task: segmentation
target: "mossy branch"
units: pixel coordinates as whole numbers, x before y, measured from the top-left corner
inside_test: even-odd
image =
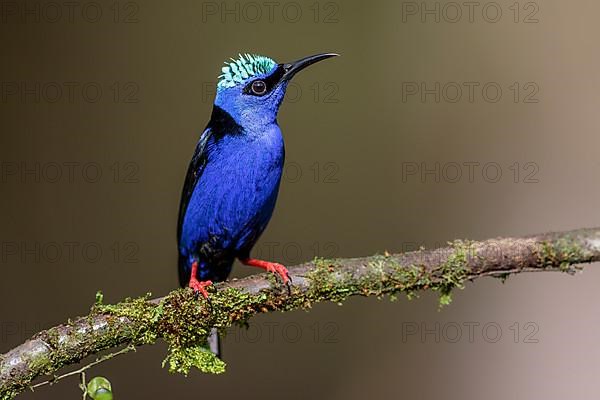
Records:
[[[544,234],[521,238],[503,238],[479,242],[455,241],[447,247],[429,251],[423,250],[400,254],[387,254],[361,258],[328,260],[318,259],[289,269],[293,282],[290,293],[269,274],[261,274],[217,284],[211,293],[211,306],[205,301],[196,299],[189,289],[179,289],[162,298],[152,299],[147,296],[126,300],[114,305],[104,305],[100,295],[88,315],[38,333],[29,340],[0,357],[0,399],[9,399],[31,386],[34,379],[41,376],[53,376],[60,369],[101,351],[124,345],[135,346],[154,343],[159,338],[164,339],[170,348],[165,362],[171,371],[187,373],[192,366],[207,372],[223,372],[224,365],[203,348],[208,334],[213,327],[223,331],[234,323],[243,323],[257,313],[308,308],[316,302],[327,301],[341,302],[349,296],[358,295],[366,296],[404,293],[410,297],[423,290],[439,291],[441,305],[450,303],[452,288],[462,288],[466,281],[485,276],[494,276],[505,278],[510,274],[533,271],[555,271],[574,272],[577,264],[600,261],[600,228]]]

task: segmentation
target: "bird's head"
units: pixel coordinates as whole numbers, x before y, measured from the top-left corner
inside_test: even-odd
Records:
[[[276,120],[278,110],[284,96],[288,84],[292,77],[301,70],[314,63],[338,55],[333,53],[324,53],[303,58],[295,62],[280,64],[265,56],[246,54],[225,63],[218,81],[215,101],[215,105],[228,112],[237,123],[243,126],[258,126],[271,123]]]

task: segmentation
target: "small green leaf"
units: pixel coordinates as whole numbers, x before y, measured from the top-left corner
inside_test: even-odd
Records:
[[[111,384],[106,378],[98,376],[93,378],[89,383],[87,387],[87,391],[89,396],[94,400],[113,400],[113,396]]]

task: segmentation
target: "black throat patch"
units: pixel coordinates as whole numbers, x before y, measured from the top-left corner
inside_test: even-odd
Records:
[[[214,105],[213,108],[211,117],[208,126],[211,130],[213,135],[215,135],[215,138],[221,138],[226,135],[237,135],[243,133],[243,127],[236,122],[231,115],[219,106]]]

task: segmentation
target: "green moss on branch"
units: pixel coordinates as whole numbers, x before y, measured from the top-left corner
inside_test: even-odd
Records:
[[[205,350],[208,334],[214,327],[223,332],[234,323],[246,323],[254,314],[277,310],[308,309],[316,302],[329,301],[341,303],[350,296],[381,296],[405,293],[410,299],[425,289],[440,293],[440,306],[450,303],[452,289],[464,287],[466,281],[485,276],[506,277],[510,274],[526,271],[573,271],[575,265],[600,260],[600,228],[517,238],[506,238],[480,242],[454,241],[446,248],[392,255],[388,254],[354,259],[316,259],[311,262],[290,268],[293,283],[290,294],[273,276],[263,274],[219,284],[210,289],[211,306],[202,299],[197,299],[189,289],[179,289],[160,299],[151,300],[149,295],[125,300],[113,305],[103,303],[103,296],[99,293],[89,315],[39,333],[27,342],[0,357],[0,399],[9,399],[28,387],[35,378],[41,375],[51,375],[64,366],[75,363],[92,354],[125,344],[138,346],[155,343],[159,338],[167,341],[169,352],[164,363],[173,372],[188,373],[193,367],[205,372],[221,373],[225,365]]]

